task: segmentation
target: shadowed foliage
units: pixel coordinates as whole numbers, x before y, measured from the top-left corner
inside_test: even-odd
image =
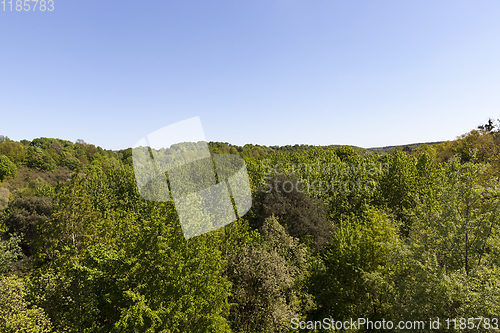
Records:
[[[293,176],[289,178],[279,173],[269,184],[267,191],[261,190],[257,195],[254,205],[254,217],[251,221],[251,226],[255,228],[259,228],[267,218],[273,215],[276,216],[287,232],[290,236],[305,240],[312,237],[313,241],[312,247],[320,251],[329,241],[334,226],[326,219],[326,209],[323,203],[318,199],[309,197],[306,193],[304,193]],[[290,182],[295,185],[291,188]]]
[[[10,213],[6,218],[4,222],[7,228],[9,233],[17,233],[22,234],[24,239],[21,245],[24,253],[29,256],[38,237],[37,227],[42,223],[48,220],[51,214],[52,207],[52,203],[51,199],[44,197],[39,197],[31,196],[29,197],[21,197],[13,201],[9,205]]]

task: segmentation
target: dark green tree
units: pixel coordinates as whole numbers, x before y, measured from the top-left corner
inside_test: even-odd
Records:
[[[10,213],[6,216],[4,222],[9,233],[15,233],[23,236],[23,240],[21,244],[24,253],[29,256],[40,241],[39,235],[40,237],[39,228],[50,218],[52,211],[52,202],[50,198],[33,196],[27,197],[20,197],[9,203],[9,209]]]
[[[312,248],[319,250],[330,241],[333,229],[332,223],[327,220],[325,204],[318,199],[308,196],[303,189],[304,185],[299,183],[296,178],[292,175],[288,177],[283,174],[278,174],[270,179],[266,190],[261,189],[257,194],[253,209],[254,218],[251,221],[251,226],[258,229],[264,222],[268,218],[273,215],[278,218],[279,223],[283,225],[290,236],[301,239],[305,241],[312,238]]]
[[[275,217],[269,217],[264,222],[260,230],[262,236],[255,239],[241,248],[230,253],[228,259],[228,276],[233,284],[231,301],[233,305],[230,317],[233,332],[284,332],[289,327],[291,318],[301,318],[304,314],[300,311],[312,307],[312,300],[309,295],[298,287],[300,279],[306,271],[307,263],[307,250],[305,246],[300,244],[298,240],[288,235],[283,227]]]

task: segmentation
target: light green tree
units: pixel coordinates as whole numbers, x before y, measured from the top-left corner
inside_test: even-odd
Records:
[[[360,218],[354,217],[339,222],[332,241],[318,263],[311,278],[311,290],[315,294],[318,305],[317,318],[323,318],[327,316],[334,316],[339,319],[360,317],[381,318],[389,318],[393,313],[393,291],[392,278],[396,267],[390,257],[400,252],[400,241],[395,227],[387,215],[371,207],[365,207],[365,217]]]
[[[491,317],[500,311],[500,281],[498,275],[499,232],[498,234],[500,204],[498,199],[499,191],[498,183],[491,179],[483,179],[485,166],[472,162],[461,163],[460,157],[456,157],[427,174],[433,177],[431,188],[427,194],[419,195],[418,204],[414,210],[413,227],[407,240],[402,257],[394,261],[398,268],[393,280],[395,291],[395,312],[404,319],[436,317],[456,318],[465,317]]]
[[[10,160],[7,156],[1,154],[0,159],[0,181],[4,179],[6,177],[10,177],[15,178],[17,175],[17,169],[16,165],[12,162]]]
[[[26,293],[23,281],[14,276],[5,276],[0,279],[0,331],[6,333],[16,333],[20,332],[31,333],[47,333],[52,332],[50,320],[47,317],[43,309],[32,305],[26,300]]]
[[[227,320],[230,284],[224,276],[224,268],[221,250],[222,236],[220,232],[185,240],[172,203],[158,203],[144,201],[138,196],[131,168],[103,171],[98,166],[90,166],[85,169],[85,175],[75,175],[69,185],[60,184],[54,191],[52,217],[40,227],[42,243],[38,246],[39,268],[31,273],[30,288],[33,299],[46,310],[58,330],[72,332],[230,332]]]
[[[499,184],[492,180],[483,181],[481,177],[485,170],[485,166],[471,162],[461,163],[458,157],[445,164],[436,186],[435,205],[429,205],[427,200],[423,200],[418,210],[419,226],[415,236],[420,238],[423,244],[427,244],[429,249],[435,252],[440,265],[450,270],[458,270],[462,269],[468,274],[480,265],[485,259],[497,232],[500,221],[500,188]]]

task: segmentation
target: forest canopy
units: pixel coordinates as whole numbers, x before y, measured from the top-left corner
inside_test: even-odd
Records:
[[[500,310],[500,133],[496,122],[491,120],[452,141],[372,149],[344,146],[263,146],[251,144],[240,146],[219,142],[208,142],[211,154],[237,154],[244,159],[249,176],[253,205],[248,213],[225,227],[185,240],[174,201],[157,202],[144,200],[137,191],[131,148],[113,152],[80,140],[76,142],[50,138],[16,141],[0,135],[0,332],[292,332],[294,323],[303,323],[301,332],[315,332],[311,324],[327,318],[343,321],[352,318],[367,318],[371,320],[424,321],[428,326],[430,318],[482,318],[492,326]],[[469,328],[459,325],[448,328],[452,332],[466,332]],[[358,327],[355,331],[367,331],[366,327]]]

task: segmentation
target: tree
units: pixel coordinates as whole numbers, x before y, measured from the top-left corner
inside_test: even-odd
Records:
[[[38,170],[39,171],[51,171],[55,169],[57,165],[53,158],[46,153],[40,148],[32,146],[28,148],[27,165],[29,168]]]
[[[16,165],[12,162],[10,160],[7,156],[1,154],[0,159],[0,181],[4,179],[6,177],[10,177],[15,178],[17,175],[17,169]]]
[[[254,207],[255,218],[251,221],[251,226],[255,228],[259,227],[271,216],[275,216],[285,229],[290,236],[304,240],[312,237],[312,247],[316,250],[321,250],[323,246],[329,242],[333,229],[333,225],[326,219],[326,210],[323,202],[318,199],[309,197],[303,190],[298,188],[300,186],[296,178],[292,176],[287,177],[281,173],[271,180],[272,183],[268,186],[269,190],[258,193]]]
[[[4,240],[0,239],[0,276],[8,272],[13,269],[14,265],[22,256],[22,251],[19,245],[21,240],[19,236],[15,235],[8,238],[10,239]]]
[[[173,216],[172,206],[168,204],[151,207],[149,216],[138,225],[140,232],[134,231],[124,245],[127,262],[123,269],[123,295],[125,303],[121,311],[121,317],[115,326],[119,331],[148,332],[164,331],[181,332],[231,332],[226,319],[229,309],[227,299],[230,294],[230,284],[223,276],[223,267],[222,255],[218,247],[222,239],[220,231],[202,235],[186,241],[180,229],[180,225]]]
[[[412,228],[402,247],[398,251],[400,256],[392,256],[393,269],[391,287],[394,307],[392,312],[402,320],[411,320],[415,318],[444,317],[453,318],[492,317],[500,310],[500,298],[498,273],[499,269],[498,255],[500,242],[498,234],[500,204],[498,182],[482,179],[484,165],[471,162],[462,163],[458,156],[437,168],[421,155],[417,167],[419,174],[426,174],[427,181],[423,183],[429,188],[417,195],[417,206],[413,209]],[[419,176],[421,181],[426,178]]]
[[[21,197],[16,199],[9,204],[10,213],[6,217],[4,221],[9,233],[16,233],[23,236],[23,240],[21,244],[23,251],[27,256],[31,255],[33,250],[37,245],[40,240],[39,236],[40,236],[38,228],[42,226],[50,218],[52,211],[52,202],[50,198],[42,197],[30,196],[28,197]]]
[[[318,308],[315,318],[322,318],[334,314],[335,318],[339,320],[358,317],[387,318],[393,314],[392,308],[393,300],[391,280],[394,269],[390,259],[392,253],[397,252],[400,245],[398,236],[392,222],[387,215],[371,207],[367,207],[363,219],[354,217],[340,221],[332,241],[327,247],[325,253],[321,256],[322,260],[316,267],[311,278],[310,286],[318,304]]]
[[[55,189],[51,218],[42,225],[39,250],[39,269],[33,270],[30,279],[30,289],[37,304],[46,310],[57,330],[68,332],[154,332],[159,331],[186,332],[230,332],[227,320],[230,285],[223,275],[224,269],[220,245],[222,239],[220,231],[185,240],[172,203],[146,202],[138,196],[131,168],[121,168],[104,173],[101,168],[92,165],[85,168],[85,174],[75,175],[69,185],[61,184]]]
[[[2,144],[0,144],[0,155],[6,155],[13,162],[17,165],[22,165],[25,163],[26,155],[26,149],[21,143],[13,141],[9,139],[8,139]]]
[[[478,126],[477,128],[481,130],[483,130],[489,133],[490,132],[491,132],[495,129],[494,120],[490,118],[486,124]]]
[[[397,220],[401,222],[401,231],[403,235],[407,236],[412,227],[411,225],[410,212],[417,204],[416,200],[418,191],[418,173],[416,165],[417,162],[415,157],[407,155],[401,152],[397,152],[393,155],[389,155],[384,159],[388,166],[388,172],[383,174],[380,184],[380,193],[382,204],[389,208],[394,214]]]
[[[70,170],[75,171],[79,168],[83,167],[82,166],[82,163],[76,158],[67,153],[63,153],[60,164],[61,166],[65,166],[69,168]]]
[[[354,157],[358,157],[359,156],[353,148],[345,146],[341,146],[333,149],[333,153],[336,155],[343,161],[347,160]]]
[[[436,197],[437,203],[429,206],[428,201],[423,200],[419,210],[420,224],[417,232],[422,239],[422,242],[435,252],[440,265],[450,270],[458,270],[462,269],[468,274],[480,265],[483,259],[488,252],[500,224],[500,186],[491,180],[482,184],[481,177],[485,170],[483,165],[470,162],[461,164],[458,156],[446,164],[437,185]]]
[[[289,327],[291,318],[304,316],[301,312],[301,298],[306,308],[312,302],[304,292],[296,288],[299,280],[306,271],[307,251],[304,245],[299,244],[299,240],[289,236],[275,217],[268,217],[260,229],[262,240],[258,235],[254,235],[255,239],[241,248],[231,252],[228,258],[228,277],[233,283],[231,302],[234,302],[230,316],[233,332],[282,332]]]
[[[56,153],[59,154],[61,154],[64,148],[63,147],[60,143],[56,141],[57,142],[51,143],[53,144],[49,147]]]
[[[26,294],[24,282],[14,276],[5,276],[0,279],[0,331],[7,333],[23,332],[30,333],[47,333],[52,332],[50,321],[42,309],[32,305],[26,300]]]

